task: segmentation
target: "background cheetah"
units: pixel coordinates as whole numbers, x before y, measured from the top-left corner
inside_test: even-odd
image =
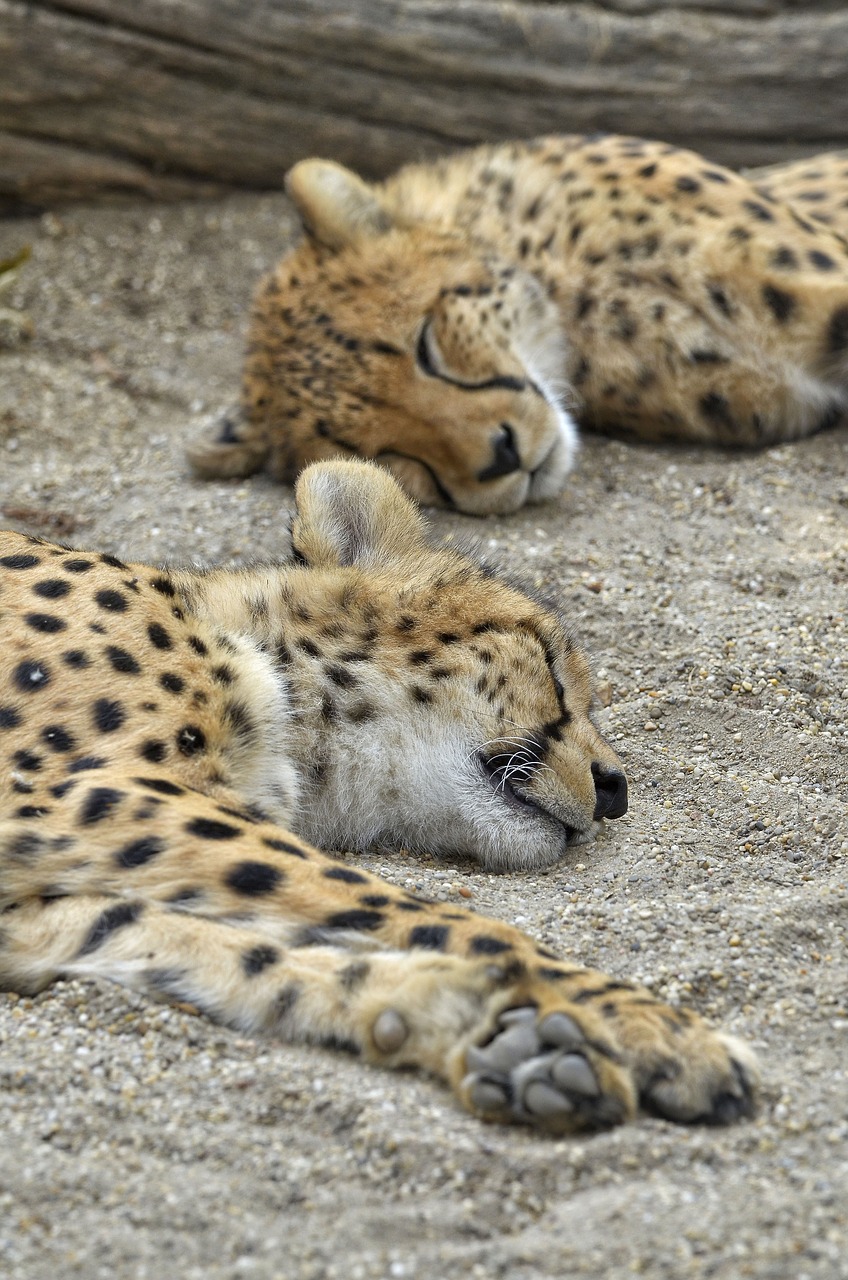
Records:
[[[418,500],[471,513],[505,512],[558,494],[574,460],[577,418],[589,426],[643,439],[754,446],[805,436],[842,419],[848,378],[848,261],[845,159],[836,155],[770,172],[762,184],[672,146],[632,138],[567,136],[475,149],[437,163],[407,167],[381,185],[370,186],[339,165],[317,160],[302,161],[288,174],[287,189],[302,217],[307,237],[258,287],[249,336],[241,407],[189,452],[196,470],[206,476],[243,476],[266,464],[276,478],[290,481],[306,461],[356,454],[380,459]],[[829,198],[808,200],[812,172]]]
[[[0,979],[6,988],[34,992],[60,974],[101,975],[154,994],[179,998],[244,1031],[345,1048],[376,1062],[423,1067],[451,1082],[464,1103],[483,1117],[527,1121],[558,1131],[611,1125],[632,1115],[636,1102],[673,1119],[723,1121],[750,1113],[757,1075],[751,1051],[631,984],[566,964],[513,929],[431,903],[309,849],[302,836],[362,849],[379,840],[475,854],[489,867],[537,866],[554,860],[627,807],[625,774],[589,719],[591,688],[585,660],[552,614],[456,554],[428,548],[419,516],[388,475],[362,463],[314,466],[299,480],[292,563],[236,572],[160,571],[9,534],[2,540],[0,605],[8,663],[3,677],[0,722],[7,763],[0,830]]]

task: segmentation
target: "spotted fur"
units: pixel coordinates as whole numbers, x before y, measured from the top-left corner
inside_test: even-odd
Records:
[[[449,1081],[464,1104],[485,1118],[533,1123],[557,1131],[617,1124],[641,1104],[676,1119],[727,1120],[750,1112],[757,1079],[751,1051],[630,983],[563,963],[512,927],[410,894],[316,850],[313,844],[361,849],[376,841],[472,855],[496,869],[549,865],[627,807],[627,786],[620,764],[590,719],[591,684],[585,659],[555,614],[462,555],[428,546],[421,517],[388,474],[361,462],[310,467],[299,480],[289,560],[243,570],[161,570],[10,533],[0,537],[0,761],[0,986],[32,993],[62,974],[103,976],[157,997],[179,999],[243,1031],[345,1048],[379,1064],[419,1066]]]
[[[306,462],[354,454],[380,459],[418,500],[474,513],[503,512],[558,494],[574,459],[576,422],[636,438],[753,447],[801,437],[842,419],[848,393],[848,187],[845,157],[836,155],[746,177],[672,146],[632,138],[568,136],[480,148],[439,162],[405,168],[380,186],[370,186],[339,165],[313,159],[294,166],[286,185],[307,230],[305,238],[260,285],[254,304],[240,406],[189,452],[201,475],[245,475],[263,466],[289,482]]]

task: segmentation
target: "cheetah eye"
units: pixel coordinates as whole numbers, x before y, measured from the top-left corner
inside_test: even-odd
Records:
[[[526,379],[505,375],[497,376],[478,382],[468,382],[451,375],[438,366],[439,354],[432,331],[432,318],[427,316],[420,332],[416,348],[416,360],[419,370],[427,376],[436,378],[451,385],[470,391],[476,391],[494,389],[503,389],[524,392],[528,385]]]

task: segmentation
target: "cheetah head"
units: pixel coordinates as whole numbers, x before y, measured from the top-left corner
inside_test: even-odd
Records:
[[[356,454],[382,462],[418,501],[474,514],[505,513],[558,494],[573,461],[577,434],[565,400],[563,340],[557,310],[538,281],[465,235],[430,224],[405,225],[385,209],[378,192],[340,165],[311,159],[293,167],[286,186],[302,217],[307,236],[261,285],[256,297],[249,339],[241,417],[218,426],[215,441],[189,452],[196,469],[206,475],[244,475],[266,463],[278,479],[291,481],[307,462]]]
[[[421,515],[384,470],[356,462],[308,467],[297,485],[298,512],[291,532],[297,566],[286,575],[291,606],[282,645],[297,707],[296,763],[304,786],[298,833],[323,847],[366,848],[381,845],[472,855],[492,870],[540,867],[558,862],[569,848],[593,836],[602,818],[619,818],[627,809],[627,786],[620,762],[591,720],[593,689],[587,660],[556,613],[465,555],[429,544]]]

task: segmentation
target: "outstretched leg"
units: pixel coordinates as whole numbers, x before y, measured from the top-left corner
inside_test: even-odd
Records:
[[[103,769],[38,816],[0,827],[0,905],[22,903],[0,918],[0,972],[9,984],[42,985],[58,972],[92,972],[126,982],[121,946],[134,948],[140,928],[149,939],[132,952],[133,985],[189,999],[236,1026],[271,1030],[298,1038],[349,1042],[373,1057],[373,1027],[388,1008],[416,1030],[385,1061],[418,1064],[452,1081],[468,1106],[497,1118],[537,1116],[524,1096],[528,1085],[558,1088],[557,1071],[571,1088],[579,1076],[597,1105],[569,1104],[566,1122],[550,1101],[558,1127],[605,1123],[627,1115],[635,1095],[645,1108],[674,1119],[724,1121],[750,1113],[757,1075],[752,1053],[733,1039],[711,1029],[696,1014],[667,1006],[635,984],[561,962],[511,926],[445,905],[428,902],[319,853],[275,825],[258,821],[237,803],[225,804],[157,775],[135,780]],[[372,975],[378,996],[353,1029],[334,1003],[320,1005],[320,966],[346,971],[360,961],[369,975],[357,1001],[368,1000]],[[261,994],[289,987],[298,982],[323,1011],[299,1030],[273,1021]],[[464,995],[462,1028],[418,982],[419,971],[437,988],[488,991],[474,1008]],[[71,922],[81,901],[85,906],[73,936],[58,928],[48,948],[39,928],[49,927],[50,913],[67,912]],[[246,955],[267,957],[262,985],[253,981]],[[81,955],[89,930],[116,936]],[[150,971],[179,974],[170,986],[150,981]],[[534,1012],[499,1023],[499,1015],[516,1007]],[[593,1082],[571,1060],[574,1054],[585,1059]],[[404,1001],[392,1000],[409,973]]]

